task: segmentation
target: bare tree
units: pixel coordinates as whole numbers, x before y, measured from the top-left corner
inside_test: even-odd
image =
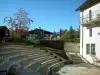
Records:
[[[7,23],[5,24],[10,26],[10,30],[13,31],[15,31],[20,34],[22,40],[23,36],[27,36],[27,33],[30,27],[30,24],[34,21],[32,19],[28,18],[29,12],[28,14],[25,10],[21,9],[18,9],[18,12],[13,14],[15,16],[11,17],[5,17],[4,22],[5,23]]]

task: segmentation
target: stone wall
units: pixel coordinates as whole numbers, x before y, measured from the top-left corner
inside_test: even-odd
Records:
[[[80,51],[80,43],[67,42],[64,44],[64,50],[68,52],[74,52],[79,53]]]

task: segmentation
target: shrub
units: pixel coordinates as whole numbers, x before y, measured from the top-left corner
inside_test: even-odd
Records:
[[[32,43],[36,45],[40,45],[40,41],[38,40],[33,40]]]
[[[80,38],[76,38],[75,37],[74,42],[79,43],[80,43]]]
[[[53,48],[63,50],[64,48],[64,41],[60,40],[40,40],[40,45]]]
[[[80,43],[80,38],[75,38],[73,39],[68,39],[62,41],[69,42]]]

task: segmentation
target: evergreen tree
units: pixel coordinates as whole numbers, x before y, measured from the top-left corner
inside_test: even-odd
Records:
[[[70,39],[72,39],[76,37],[74,35],[75,31],[71,25],[68,32],[69,37],[70,35]]]

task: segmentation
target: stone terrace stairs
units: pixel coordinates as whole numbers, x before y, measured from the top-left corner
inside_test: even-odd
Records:
[[[56,73],[59,69],[65,65],[66,60],[52,52],[44,50],[40,50],[40,48],[34,48],[31,46],[25,46],[21,45],[23,46],[17,45],[18,46],[14,45],[10,45],[4,48],[5,49],[0,49],[0,75],[57,75],[57,73]]]

